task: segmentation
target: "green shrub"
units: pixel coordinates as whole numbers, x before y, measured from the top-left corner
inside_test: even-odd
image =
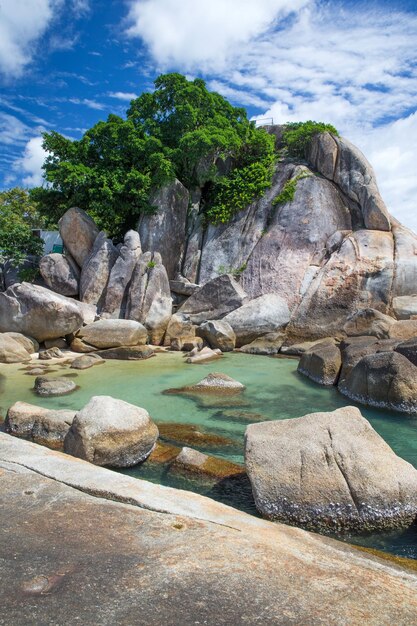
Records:
[[[283,142],[288,151],[288,154],[296,158],[304,159],[306,156],[306,151],[311,140],[314,135],[327,131],[334,135],[338,136],[338,132],[335,127],[329,124],[309,120],[305,122],[290,123],[286,124],[283,136]]]
[[[273,206],[281,205],[290,202],[294,200],[295,193],[297,186],[298,181],[302,179],[307,178],[311,176],[311,174],[307,172],[303,172],[295,177],[287,180],[280,194],[275,197],[273,201]]]
[[[156,266],[156,262],[154,261],[149,261],[147,264],[147,268],[151,269],[155,267]]]

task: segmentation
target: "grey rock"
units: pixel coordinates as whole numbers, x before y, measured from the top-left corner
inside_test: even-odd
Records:
[[[49,350],[51,348],[67,349],[68,345],[65,339],[63,338],[58,338],[54,339],[46,340],[44,342],[45,348]]]
[[[381,530],[412,525],[417,512],[417,471],[408,463],[396,455],[355,407],[345,407],[329,413],[313,413],[297,419],[271,421],[248,426],[245,437],[245,464],[251,483],[256,505],[261,514],[267,518],[322,531],[359,531]]]
[[[340,346],[342,357],[342,367],[338,383],[339,390],[343,392],[346,386],[346,380],[351,371],[363,357],[382,352],[388,352],[396,349],[398,341],[392,340],[377,340],[373,337],[354,337],[355,341],[343,341]]]
[[[86,406],[76,414],[71,427],[65,439],[64,448],[67,453],[95,464],[117,467],[127,467],[135,465],[145,460],[151,452],[158,437],[158,430],[146,410],[123,401],[107,396],[93,396]]]
[[[150,342],[155,345],[161,345],[172,314],[172,301],[167,272],[163,264],[160,254],[147,252],[140,257],[133,272],[128,298],[126,318],[141,322],[148,330]]]
[[[195,349],[199,351],[203,348],[204,342],[202,338],[194,336],[183,336],[176,338],[171,338],[170,349],[174,351],[182,351],[189,352]]]
[[[171,316],[170,320],[166,329],[164,340],[164,346],[170,346],[173,339],[180,340],[184,338],[188,339],[195,336],[195,332],[196,328],[190,320],[189,316],[177,313]]]
[[[35,379],[34,389],[36,394],[43,397],[59,396],[68,394],[76,390],[76,385],[74,381],[68,378],[61,377],[53,378],[49,378],[45,376],[40,376]]]
[[[78,295],[80,278],[80,269],[73,259],[69,256],[56,253],[52,253],[42,257],[39,263],[40,272],[48,288],[64,296],[74,296]]]
[[[120,248],[118,257],[111,270],[110,275],[105,294],[104,303],[102,309],[104,313],[115,315],[121,318],[125,318],[128,292],[132,275],[138,259],[142,252],[139,235],[136,231],[131,230],[126,233],[124,239],[124,245]]]
[[[96,365],[104,364],[104,360],[97,354],[86,354],[76,358],[72,362],[70,368],[80,370],[88,369]]]
[[[157,252],[161,254],[163,264],[167,271],[169,278],[174,279],[180,267],[184,253],[186,224],[189,199],[189,194],[187,190],[177,179],[157,191],[150,200],[150,204],[157,210],[151,215],[141,215],[138,226],[144,252]]]
[[[234,311],[228,314],[224,319],[233,329],[236,335],[236,346],[240,347],[249,343],[259,337],[268,333],[280,331],[286,326],[290,318],[290,313],[286,301],[280,296],[272,293],[261,296],[250,301]]]
[[[12,331],[21,333],[34,338],[39,342],[64,336],[77,330],[82,324],[82,316],[78,307],[73,301],[42,287],[27,283],[22,283],[10,287],[4,292],[0,294],[0,332]]]
[[[64,355],[58,347],[53,347],[48,349],[40,351],[39,355],[39,359],[42,360],[48,360],[56,358],[62,358],[65,356]]]
[[[398,296],[393,298],[392,304],[392,308],[395,315],[397,319],[402,320],[407,320],[412,316],[417,315],[417,295],[407,295],[403,296]]]
[[[97,236],[90,253],[86,258],[82,267],[79,292],[81,301],[91,304],[97,305],[100,310],[104,303],[105,294],[111,271],[119,255],[118,251],[111,241],[104,232],[100,232]]]
[[[326,337],[328,338],[318,339],[306,342],[297,343],[289,345],[283,345],[281,348],[281,353],[293,356],[300,356],[318,344],[328,343],[335,344],[335,339],[332,337]]]
[[[147,332],[143,325],[133,320],[101,320],[85,326],[78,332],[77,337],[81,339],[84,343],[90,344],[96,348],[111,348],[123,346],[133,346],[145,344],[147,337]]]
[[[82,267],[85,261],[91,252],[96,238],[99,233],[98,229],[92,218],[86,212],[79,208],[73,207],[67,211],[58,223],[60,234],[66,248],[79,266]]]
[[[98,349],[93,346],[91,346],[84,342],[79,338],[75,337],[71,339],[70,346],[69,346],[71,351],[78,353],[91,353],[97,350]]]
[[[337,383],[342,363],[341,354],[339,348],[330,342],[316,344],[302,355],[297,370],[300,373],[322,385],[333,385]]]
[[[400,320],[391,325],[389,331],[389,338],[401,341],[405,341],[412,338],[417,336],[417,320]]]
[[[221,358],[222,354],[207,347],[203,347],[201,350],[194,353],[194,349],[190,354],[186,360],[187,363],[192,364],[200,364],[209,362]]]
[[[236,336],[230,324],[223,320],[210,320],[205,322],[199,326],[198,331],[199,336],[207,340],[207,341],[212,349],[218,348],[223,352],[233,351],[236,343]]]
[[[395,323],[395,319],[376,310],[371,308],[366,308],[355,312],[354,314],[349,317],[343,328],[343,329],[348,336],[360,336],[371,335],[381,339],[388,338],[390,327]]]
[[[254,340],[248,344],[241,346],[240,351],[249,354],[272,355],[278,354],[284,341],[285,335],[279,332],[275,332],[271,333],[268,333]]]
[[[190,282],[186,280],[181,280],[178,279],[174,280],[169,281],[171,291],[177,294],[182,295],[187,297],[191,296],[194,292],[200,288],[200,285]]]
[[[417,336],[410,339],[397,345],[394,349],[395,351],[404,356],[412,363],[417,367]]]
[[[55,450],[63,450],[63,442],[75,415],[75,411],[67,410],[51,410],[41,407],[23,402],[15,402],[8,410],[5,422],[5,430],[12,435],[26,439]]]
[[[247,299],[246,294],[238,282],[231,275],[225,274],[211,280],[198,290],[182,305],[178,311],[179,313],[188,315],[192,322],[198,324],[208,320],[223,318],[228,313],[240,307]]]
[[[355,365],[346,378],[344,386],[340,388],[341,392],[353,400],[368,405],[408,413],[417,413],[417,367],[410,362],[407,358],[398,352],[390,351],[365,356]]]
[[[142,345],[138,345],[136,346],[124,346],[101,350],[96,353],[99,356],[104,359],[127,360],[140,360],[149,358],[155,356],[155,352],[150,346]]]
[[[0,333],[0,363],[14,363],[25,362],[30,361],[30,354],[21,343],[14,338],[5,333]]]

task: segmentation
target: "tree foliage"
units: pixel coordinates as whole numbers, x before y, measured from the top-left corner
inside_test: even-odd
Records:
[[[306,151],[312,138],[318,134],[327,131],[334,135],[338,136],[338,131],[330,124],[309,120],[305,122],[287,123],[283,134],[283,141],[288,151],[288,154],[296,158],[302,159],[306,159]]]
[[[13,261],[14,265],[19,266],[28,254],[37,255],[41,255],[43,250],[43,244],[42,240],[32,234],[32,228],[42,228],[42,220],[39,215],[36,206],[31,200],[28,191],[17,187],[12,189],[0,192],[0,261],[3,262],[8,259]]]
[[[132,101],[126,119],[113,115],[95,125],[78,141],[72,141],[55,132],[45,133],[43,147],[49,154],[44,165],[47,186],[33,190],[33,198],[38,202],[50,223],[55,223],[70,206],[77,205],[87,210],[102,228],[114,235],[135,224],[140,213],[152,212],[151,193],[176,176],[188,189],[209,184],[213,208],[208,217],[214,221],[225,221],[237,210],[262,191],[272,175],[271,165],[274,149],[273,138],[248,120],[244,109],[234,107],[219,94],[208,91],[203,79],[188,81],[184,76],[175,73],[160,76],[155,82],[155,90]],[[216,164],[219,160],[231,162],[231,171],[222,176]]]

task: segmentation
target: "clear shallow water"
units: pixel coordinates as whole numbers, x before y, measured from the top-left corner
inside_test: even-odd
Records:
[[[227,445],[212,447],[191,446],[206,452],[243,464],[243,437],[246,426],[253,421],[268,419],[286,419],[317,411],[328,411],[353,403],[333,389],[320,387],[296,373],[298,360],[272,358],[234,353],[225,355],[221,361],[204,365],[187,365],[180,353],[160,353],[155,357],[145,361],[111,361],[84,371],[71,370],[66,366],[54,366],[52,376],[71,375],[80,387],[71,395],[55,398],[40,398],[32,392],[35,377],[27,375],[22,365],[0,365],[0,415],[5,416],[8,407],[18,400],[28,402],[49,408],[79,409],[86,404],[92,395],[110,395],[146,408],[157,423],[170,422],[197,424],[200,429],[221,435],[228,439]],[[171,486],[194,490],[252,513],[256,514],[248,483],[229,484],[224,487],[182,478],[167,471],[165,466],[145,464],[123,471],[123,473]],[[362,413],[399,456],[407,460],[417,468],[417,418],[361,407]],[[179,395],[163,395],[164,390],[196,383],[211,371],[220,371],[233,377],[247,386],[247,390],[240,396],[195,400]],[[417,526],[410,530],[359,537],[344,537],[345,540],[417,559]]]

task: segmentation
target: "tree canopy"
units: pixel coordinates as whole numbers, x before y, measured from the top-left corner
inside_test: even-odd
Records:
[[[12,189],[0,192],[0,261],[3,262],[7,259],[12,260],[16,266],[20,265],[28,254],[41,255],[43,250],[43,244],[42,240],[32,234],[32,229],[42,227],[42,220],[39,215],[35,204],[31,201],[28,191],[17,187]]]
[[[106,229],[110,235],[116,235],[135,224],[139,214],[153,212],[151,193],[176,176],[188,189],[208,184],[210,203],[207,215],[211,221],[225,221],[245,203],[261,193],[271,180],[274,149],[273,138],[248,120],[245,110],[233,106],[222,96],[207,89],[204,81],[200,79],[189,81],[182,75],[174,73],[160,76],[155,82],[155,90],[151,93],[145,93],[131,102],[126,119],[113,115],[95,125],[79,141],[72,141],[55,132],[45,133],[43,147],[49,153],[43,168],[48,186],[33,189],[32,196],[39,204],[50,223],[55,223],[69,207],[77,205],[87,210],[102,228]],[[228,171],[221,174],[216,163],[220,160],[229,162]],[[238,195],[243,199],[237,203]]]

